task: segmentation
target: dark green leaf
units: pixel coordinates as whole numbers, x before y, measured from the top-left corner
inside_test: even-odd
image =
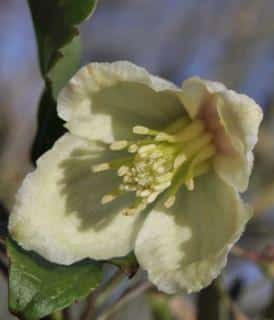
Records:
[[[32,0],[28,0],[33,20],[36,36],[38,48],[41,73],[45,81],[45,89],[40,101],[38,120],[38,128],[32,149],[31,156],[33,163],[46,151],[50,148],[53,144],[64,132],[63,123],[57,116],[56,107],[56,98],[59,92],[80,66],[80,43],[76,26],[92,14],[96,6],[96,0]]]
[[[78,36],[73,39],[71,43],[70,43],[61,50],[61,52],[64,58],[59,60],[49,72],[48,75],[48,79],[50,80],[53,96],[55,100],[59,92],[71,77],[77,71],[80,64],[80,57],[81,49],[80,40]]]
[[[50,88],[46,88],[44,92],[41,97],[38,113],[38,130],[32,148],[32,152],[31,156],[33,163],[46,151],[51,148],[55,141],[65,132],[65,128],[63,126],[63,121],[58,117],[56,109],[56,103],[52,95],[52,92]]]
[[[1,202],[0,203],[0,238],[6,238],[7,234],[8,217],[8,213],[5,207],[3,206]]]
[[[75,301],[85,297],[100,284],[102,275],[100,264],[90,260],[86,260],[69,266],[63,266],[50,263],[34,253],[30,253],[23,250],[12,240],[8,239],[7,244],[9,257],[11,261],[9,285],[9,307],[12,312],[20,316],[21,319],[32,320],[39,319],[56,311],[64,308]]]
[[[50,70],[62,55],[60,54],[60,50],[68,44],[78,33],[78,31],[75,27],[87,18],[94,11],[96,4],[96,0],[46,0],[48,1],[40,0],[28,0],[28,1],[32,16],[37,39],[41,71],[44,78]]]

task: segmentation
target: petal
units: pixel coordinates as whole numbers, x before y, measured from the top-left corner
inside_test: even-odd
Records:
[[[152,127],[155,129],[161,128],[171,121],[184,113],[182,106],[176,94],[179,89],[176,86],[169,82],[149,74],[145,69],[136,66],[128,62],[121,61],[113,63],[92,63],[84,67],[71,79],[69,83],[61,92],[58,98],[58,110],[59,116],[67,122],[66,126],[73,134],[90,139],[97,139],[109,143],[115,139],[118,140],[128,138],[132,135],[131,128],[137,124]]]
[[[104,147],[89,141],[67,134],[57,141],[53,148],[39,159],[37,169],[27,176],[17,196],[16,203],[10,218],[9,229],[12,236],[23,247],[28,250],[33,250],[52,262],[63,264],[70,264],[87,257],[98,259],[107,259],[115,256],[124,256],[131,250],[142,219],[141,215],[126,217],[119,212],[131,204],[131,196],[125,195],[109,204],[101,205],[100,200],[102,196],[117,187],[118,177],[110,171],[94,174],[91,170],[91,166],[96,163],[107,160],[110,152],[106,152]]]
[[[216,158],[214,162],[215,169],[221,178],[242,192],[247,188],[253,162],[253,156],[251,152],[257,142],[258,130],[262,117],[262,112],[260,107],[251,99],[245,95],[240,94],[228,89],[220,83],[208,81],[195,77],[187,80],[183,83],[182,90],[179,96],[184,105],[187,112],[193,118],[200,116],[204,109],[207,113],[206,115],[209,128],[214,128],[218,146],[222,151]],[[216,129],[220,124],[220,129]]]
[[[236,188],[240,192],[246,191],[249,182],[249,178],[251,174],[253,167],[253,163],[254,157],[252,152],[248,152],[247,154],[241,153],[236,154],[235,156],[229,157],[222,155],[217,155],[214,159],[214,166],[215,170],[222,180],[223,179],[227,183]]]
[[[184,106],[187,112],[192,119],[197,116],[203,103],[210,95],[215,93],[221,91],[225,90],[226,88],[222,83],[210,81],[208,80],[204,80],[198,77],[193,77],[184,81],[182,85],[182,89],[178,95]]]
[[[253,100],[246,96],[227,89],[226,91],[218,92],[216,95],[217,110],[222,124],[229,139],[233,147],[237,152],[231,156],[218,155],[215,160],[214,166],[219,176],[227,182],[234,186],[241,192],[246,191],[253,164],[253,157],[252,150],[257,142],[259,126],[262,120],[262,110]]]
[[[242,233],[245,225],[251,215],[251,210],[242,202],[234,188],[224,183],[215,173],[211,173],[197,178],[194,191],[190,192],[183,187],[179,192],[175,205],[169,209],[165,209],[162,205],[158,205],[148,216],[138,235],[135,246],[135,252],[141,266],[148,271],[149,278],[159,289],[168,293],[174,293],[185,288],[188,292],[197,291],[206,286],[217,276],[226,263],[228,251]]]

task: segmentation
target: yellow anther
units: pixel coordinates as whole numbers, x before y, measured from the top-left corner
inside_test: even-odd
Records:
[[[145,190],[138,192],[138,196],[145,198],[143,197],[148,197],[151,193],[151,191],[149,190]]]
[[[167,208],[171,208],[174,204],[176,199],[175,195],[171,195],[164,203],[164,206]]]
[[[185,184],[186,186],[189,191],[193,191],[194,189],[194,181],[192,178],[187,180],[186,179]]]
[[[180,153],[176,158],[175,158],[173,166],[174,166],[174,169],[176,169],[180,167],[187,159],[186,154],[185,156],[185,152]]]
[[[135,203],[132,207],[124,209],[123,209],[121,213],[124,215],[129,216],[131,216],[138,213],[146,208],[147,203],[141,198],[136,198]]]
[[[107,194],[103,196],[101,200],[102,205],[103,204],[106,204],[110,202],[111,202],[116,199],[117,196],[113,194]]]
[[[150,203],[154,202],[159,194],[159,192],[152,192],[147,198],[147,202]]]
[[[148,134],[149,130],[149,128],[142,126],[134,126],[133,129],[133,133],[141,135],[145,135]]]
[[[138,148],[138,145],[137,144],[133,144],[129,146],[128,151],[129,153],[133,153],[137,152]]]
[[[143,154],[149,151],[151,151],[155,149],[156,147],[156,145],[154,144],[147,144],[149,145],[145,145],[139,148],[138,151],[139,154]]]
[[[129,172],[129,167],[124,165],[120,167],[117,172],[118,176],[123,176]]]
[[[111,168],[110,163],[100,163],[100,164],[92,166],[92,171],[95,173],[105,171],[110,169]]]
[[[128,145],[128,141],[124,140],[120,140],[122,141],[116,141],[111,144],[110,147],[111,150],[116,151],[125,149]]]
[[[164,132],[161,132],[157,134],[155,138],[155,140],[160,142],[163,141],[171,142],[171,143],[176,141],[175,137],[171,135]]]

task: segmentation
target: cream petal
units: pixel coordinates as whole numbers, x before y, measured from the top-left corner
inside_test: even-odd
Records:
[[[148,273],[149,279],[161,290],[168,293],[174,293],[183,289],[189,292],[197,291],[208,285],[220,272],[226,263],[228,251],[242,233],[246,223],[251,215],[251,210],[243,203],[235,189],[222,181],[213,171],[195,180],[195,189],[191,192],[181,187],[176,202],[172,208],[166,209],[160,204],[156,206],[148,216],[137,237],[135,248],[135,253],[140,264]]]
[[[214,128],[218,147],[222,152],[219,152],[214,161],[214,168],[221,178],[242,192],[246,190],[253,163],[253,156],[251,152],[257,142],[258,130],[262,117],[262,112],[260,107],[251,98],[228,89],[222,84],[201,79],[196,77],[187,80],[183,83],[182,90],[179,94],[180,98],[183,103],[188,114],[193,118],[201,116],[205,110],[209,129]]]
[[[179,89],[170,82],[149,74],[146,70],[131,63],[123,61],[112,63],[91,63],[84,67],[73,77],[65,88],[61,92],[58,98],[58,115],[67,122],[66,126],[73,134],[90,139],[97,139],[109,143],[115,139],[118,140],[128,138],[132,136],[131,130],[133,126],[138,125],[148,126],[158,130],[177,117],[184,114],[184,111],[176,93]]]
[[[226,90],[226,87],[222,83],[210,81],[208,80],[204,80],[198,77],[191,77],[183,82],[181,91],[177,94],[184,105],[187,112],[192,119],[197,116],[203,103],[210,95],[220,91]]]
[[[248,185],[249,179],[253,165],[253,157],[252,150],[257,142],[259,126],[262,120],[262,110],[253,100],[246,96],[227,89],[226,91],[216,93],[217,110],[222,124],[229,139],[236,153],[230,156],[226,156],[221,154],[217,156],[214,162],[214,166],[216,171],[222,179],[234,186],[241,192],[245,191]]]
[[[38,160],[37,169],[26,177],[18,194],[15,205],[10,218],[9,230],[13,238],[24,248],[28,250],[34,250],[47,259],[53,262],[67,265],[87,257],[97,259],[106,259],[125,255],[132,250],[136,235],[143,217],[137,214],[128,218],[119,212],[132,203],[132,196],[125,195],[109,204],[101,205],[100,201],[102,196],[117,187],[119,179],[115,173],[110,171],[94,174],[91,169],[92,164],[108,160],[110,152],[106,151],[104,146],[67,134],[58,140],[52,149],[46,153]]]
[[[220,117],[222,123],[227,133],[232,140],[232,143],[235,139],[242,144],[245,153],[252,150],[257,142],[259,126],[262,120],[263,114],[261,109],[254,100],[245,95],[236,93],[235,91],[229,90],[225,90],[216,94],[217,102],[217,110]],[[235,146],[237,143],[235,141]]]
[[[222,155],[217,155],[214,160],[214,168],[217,173],[224,181],[233,186],[240,192],[244,192],[248,186],[249,180],[253,167],[253,163],[254,157],[251,151],[246,154],[242,153],[238,153],[235,156],[229,157]]]

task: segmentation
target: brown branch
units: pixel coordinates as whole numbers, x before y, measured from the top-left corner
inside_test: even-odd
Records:
[[[149,282],[144,282],[140,284],[138,284],[132,288],[128,289],[114,304],[110,306],[110,308],[103,313],[98,317],[98,320],[106,320],[111,319],[111,316],[120,309],[120,308],[139,295],[152,287],[152,284]]]
[[[81,320],[88,320],[93,319],[93,317],[95,313],[97,307],[100,306],[121,280],[125,277],[125,274],[123,270],[118,270],[109,281],[108,281],[97,290],[90,295],[87,299],[87,305],[81,317]]]

